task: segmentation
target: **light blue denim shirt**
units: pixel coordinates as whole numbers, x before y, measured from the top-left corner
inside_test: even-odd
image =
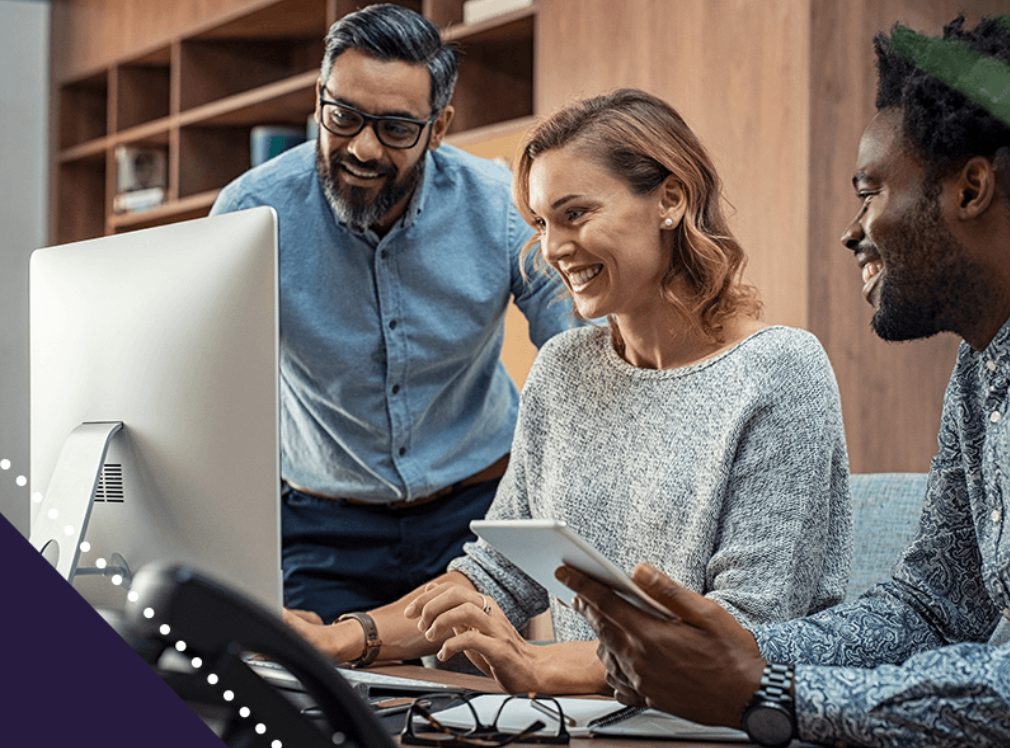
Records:
[[[798,730],[801,739],[838,745],[894,746],[1010,746],[1010,644],[995,645],[987,641],[1010,604],[1010,532],[1006,532],[1010,492],[1010,325],[1008,321],[985,350],[978,353],[962,342],[955,370],[947,388],[937,456],[933,460],[917,537],[899,560],[891,581],[876,586],[857,599],[808,618],[754,630],[761,652],[769,662],[796,664],[795,692]]]
[[[559,278],[533,273],[529,283],[520,276],[518,252],[532,233],[511,202],[509,172],[503,167],[447,145],[428,153],[424,177],[401,219],[381,238],[371,231],[356,233],[337,221],[324,196],[315,169],[315,141],[310,141],[239,177],[220,193],[211,214],[270,204],[278,213],[279,226],[282,476],[313,491],[382,503],[424,496],[478,472],[509,451],[518,407],[518,393],[499,359],[505,310],[512,296],[529,321],[531,339],[537,346],[574,323],[570,301],[563,300]]]

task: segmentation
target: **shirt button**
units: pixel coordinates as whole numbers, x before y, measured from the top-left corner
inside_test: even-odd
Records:
[[[997,366],[996,362],[992,360],[988,360],[984,363],[989,372],[993,372],[996,370]]]
[[[993,411],[990,415],[990,421],[995,424],[1001,420],[1001,415],[999,411]]]
[[[398,323],[397,324],[397,320],[394,319],[389,322],[388,326],[391,330],[396,328]]]
[[[991,519],[993,523],[999,523],[1001,520],[1001,511],[998,509],[994,509],[991,514]]]
[[[396,393],[397,395],[400,390],[400,386],[398,384],[394,384],[392,388],[392,392],[395,396]]]
[[[399,447],[398,454],[403,457],[406,453],[406,451],[407,451],[405,447],[401,447],[400,449]]]

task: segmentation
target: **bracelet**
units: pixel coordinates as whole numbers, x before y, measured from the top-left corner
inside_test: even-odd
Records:
[[[338,617],[334,623],[350,619],[356,620],[362,627],[365,637],[365,647],[361,656],[354,660],[347,663],[349,667],[354,668],[366,667],[376,660],[382,643],[374,620],[370,614],[358,611],[344,614]]]

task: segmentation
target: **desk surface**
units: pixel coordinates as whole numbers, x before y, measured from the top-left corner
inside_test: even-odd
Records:
[[[371,668],[375,672],[442,683],[455,686],[489,692],[502,692],[491,678],[416,666],[400,665],[390,665]],[[691,741],[651,740],[635,738],[580,737],[571,739],[571,745],[587,748],[615,748],[619,747],[650,748],[737,748],[756,745],[751,743],[704,742]]]

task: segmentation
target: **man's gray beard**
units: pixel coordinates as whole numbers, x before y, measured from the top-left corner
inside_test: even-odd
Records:
[[[412,192],[420,182],[424,172],[426,156],[422,156],[402,181],[398,181],[395,174],[387,176],[385,181],[373,200],[368,201],[368,189],[364,188],[339,184],[335,176],[340,162],[336,151],[328,164],[317,143],[316,169],[325,196],[337,219],[355,231],[362,232],[380,222],[397,203]]]

